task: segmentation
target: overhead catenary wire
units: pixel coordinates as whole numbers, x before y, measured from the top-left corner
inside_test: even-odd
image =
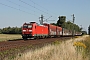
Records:
[[[44,13],[47,14],[48,14],[48,13],[42,10],[41,10],[38,8],[28,3],[21,0],[18,0],[21,2],[25,4],[34,8],[35,9],[39,10],[39,11]]]
[[[39,10],[39,11],[49,15],[51,16],[53,16],[49,14],[49,13],[42,10],[34,6],[29,4],[30,3],[24,2],[26,1],[18,0],[21,2],[34,8],[35,9]],[[28,8],[16,3],[9,0],[5,0],[11,3],[24,8],[32,11],[35,13],[36,11]],[[31,0],[28,0],[35,4],[43,8],[45,9],[43,10],[47,10],[48,12],[48,10],[38,4]],[[38,11],[38,13],[39,13],[39,12]]]
[[[19,4],[9,0],[5,0],[13,4],[21,7],[34,12],[34,15],[36,15],[35,12],[38,13],[40,12],[36,12],[36,11],[29,8],[23,6]]]
[[[48,15],[50,14],[48,13],[46,12],[30,4],[24,1],[20,0],[19,1],[25,4],[34,8],[35,9],[39,10],[39,11],[44,13]],[[52,15],[50,15],[50,16],[51,16]]]
[[[25,12],[27,11],[22,10],[19,8],[20,9],[7,5],[3,3],[0,3],[1,5],[14,9],[25,13],[30,14],[36,16],[38,16],[29,12]]]
[[[24,8],[33,11],[35,13],[36,12],[36,13],[40,13],[35,11],[35,10],[32,10],[32,9],[25,7],[12,1],[9,0],[5,0],[13,4]],[[30,5],[31,7],[34,7],[34,6]],[[20,1],[20,2],[23,2],[23,1]],[[40,12],[41,10],[39,9]],[[24,2],[26,4],[26,2]],[[43,13],[44,11],[42,11]],[[28,4],[29,5],[29,4]],[[46,13],[46,12],[45,13]],[[47,14],[48,14],[48,13]]]
[[[13,5],[11,6],[10,5],[6,5],[7,4],[1,3],[1,5],[3,5],[9,7],[10,8],[24,12],[24,13],[27,13],[32,15],[37,16],[35,13],[35,12],[37,12],[37,11],[33,10],[27,7],[22,6],[24,5],[19,4],[14,2],[12,0],[5,0],[15,5],[19,6],[19,7],[23,7],[24,8],[33,11],[34,13],[31,13],[19,8],[16,8],[16,7],[12,7]],[[51,16],[54,17],[54,16],[51,15],[48,12],[46,12],[36,7],[36,6],[34,6],[26,2],[26,1],[19,0],[21,2],[29,6],[33,7],[34,9],[37,9],[38,11],[43,12],[43,13],[48,14],[46,16],[48,15],[50,18]],[[35,4],[43,8],[43,9],[48,11],[47,9],[44,9],[45,8],[37,4],[37,3],[34,2],[34,1],[30,0],[29,1],[33,2]],[[38,12],[40,14],[39,12]],[[38,16],[39,17],[39,16]],[[56,17],[55,17],[56,18]],[[46,20],[47,20],[47,19]]]
[[[30,1],[36,5],[44,9],[45,10],[52,13],[53,15],[51,15],[50,13],[48,13],[50,15],[54,17],[53,15],[56,15],[56,14],[48,10],[48,9],[45,8],[43,6],[41,6],[33,1],[31,0],[28,0]]]
[[[5,0],[13,4],[24,8],[30,10],[34,12],[37,12],[33,10],[32,10],[29,8],[28,8],[16,3],[9,0]]]
[[[36,5],[39,6],[47,11],[49,11],[47,9],[43,7],[31,0],[28,1],[30,1]]]

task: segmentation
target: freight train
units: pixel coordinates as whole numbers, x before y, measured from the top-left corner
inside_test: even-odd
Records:
[[[42,25],[40,25],[35,22],[31,22],[29,23],[24,23],[22,27],[22,37],[23,39],[32,38],[36,39],[39,38],[46,38],[50,37],[48,38],[53,37],[57,37],[64,36],[68,36],[72,35],[72,31],[65,29],[64,29],[61,27],[49,24],[45,23]],[[75,32],[74,31],[74,35],[81,35],[81,33]]]

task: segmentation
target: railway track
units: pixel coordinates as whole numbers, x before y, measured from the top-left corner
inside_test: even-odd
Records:
[[[62,37],[60,38],[51,38],[43,39],[33,40],[35,39],[31,40],[28,40],[24,41],[23,39],[13,40],[6,41],[4,42],[0,42],[0,51],[3,51],[8,50],[13,48],[17,48],[30,45],[34,45],[41,44],[48,43],[52,42],[56,40],[63,40],[61,41],[69,39],[72,37]]]

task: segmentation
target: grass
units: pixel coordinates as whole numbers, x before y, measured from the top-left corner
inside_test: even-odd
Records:
[[[79,37],[72,40],[72,39],[65,41],[60,41],[56,40],[56,41],[50,44],[47,44],[40,48],[37,47],[36,49],[32,50],[27,50],[29,51],[22,53],[24,54],[20,53],[16,53],[19,55],[10,55],[12,56],[6,59],[7,60],[90,60],[88,57],[90,57],[90,37],[89,37],[81,36],[83,37]],[[1,55],[6,54],[8,53],[6,52],[2,53],[4,54],[0,53]],[[76,48],[79,50],[78,52],[75,48],[77,47],[74,46],[80,46],[78,47]],[[86,48],[81,50],[80,50],[81,48],[80,47]],[[34,46],[30,46],[30,48],[32,47]],[[23,47],[21,50],[24,49]],[[27,49],[26,47],[25,51]],[[13,52],[15,51],[13,50],[12,50]],[[15,50],[17,50],[16,48]],[[81,51],[83,52],[80,52]]]
[[[83,55],[77,52],[77,50],[75,50],[75,46],[73,46],[73,44],[75,41],[72,41],[72,39],[67,41],[61,41],[60,43],[59,41],[56,41],[53,43],[52,44],[48,44],[41,48],[40,48],[39,49],[37,48],[35,50],[30,50],[31,51],[25,52],[24,54],[21,54],[20,56],[17,56],[14,60],[88,60],[88,58],[83,59],[83,56],[82,56]],[[76,40],[82,40],[82,39],[85,39],[85,37],[76,38]],[[79,44],[80,46],[83,46],[83,43],[76,43]],[[83,38],[81,39],[81,38]]]
[[[88,56],[89,58],[89,60],[90,60],[90,36],[86,38],[84,42],[83,40],[83,42],[86,46],[87,47],[85,51],[85,56]]]
[[[86,37],[85,35],[83,39],[82,36],[80,39],[82,40],[78,40],[73,43],[73,47],[74,46],[78,56],[79,53],[82,57],[83,59],[84,60],[90,60],[90,36],[86,35]]]
[[[21,35],[19,34],[0,34],[0,41],[4,41],[16,39],[21,39]]]
[[[32,48],[32,45],[30,45],[26,46],[17,48],[13,48],[5,51],[0,51],[0,60],[14,60],[12,59],[16,58],[17,54],[18,56],[22,56],[22,52],[24,52],[28,49]]]

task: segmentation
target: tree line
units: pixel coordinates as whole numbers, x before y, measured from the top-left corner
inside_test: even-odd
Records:
[[[18,27],[9,27],[11,26],[0,29],[0,34],[21,34],[21,26],[20,28]]]

